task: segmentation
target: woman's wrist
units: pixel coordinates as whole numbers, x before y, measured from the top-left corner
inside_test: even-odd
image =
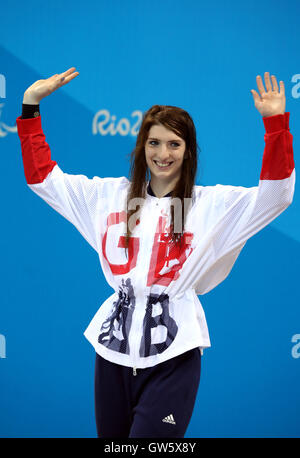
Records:
[[[23,98],[23,104],[34,105],[38,105],[40,102],[34,95],[29,92],[30,93],[26,93],[25,91]]]

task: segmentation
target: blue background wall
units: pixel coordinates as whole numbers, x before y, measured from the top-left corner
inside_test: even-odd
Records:
[[[291,131],[293,135],[296,169],[300,140],[299,1],[293,0],[287,2],[261,1],[202,2],[194,0],[110,1],[18,1],[1,5],[0,52],[0,72],[6,79],[6,98],[0,98],[1,206],[1,232],[0,383],[0,437],[96,437],[93,397],[94,350],[82,334],[100,305],[112,291],[105,282],[96,253],[70,224],[26,187],[19,140],[15,126],[16,117],[20,115],[23,93],[33,82],[75,66],[80,73],[77,78],[41,102],[42,125],[54,159],[67,173],[104,176],[128,176],[129,167],[128,156],[135,143],[136,135],[92,133],[93,118],[101,110],[107,110],[109,122],[126,118],[133,128],[139,118],[134,111],[142,113],[154,104],[176,105],[186,109],[195,121],[200,149],[197,183],[206,185],[223,184],[254,186],[258,184],[264,144],[264,128],[261,116],[254,106],[250,89],[256,89],[256,75],[269,71],[285,84]],[[299,411],[300,347],[299,268],[300,239],[299,222],[300,203],[296,185],[293,204],[271,224],[247,242],[229,277],[213,291],[200,298],[206,314],[213,347],[204,352],[200,385],[194,412],[185,437],[300,437]]]

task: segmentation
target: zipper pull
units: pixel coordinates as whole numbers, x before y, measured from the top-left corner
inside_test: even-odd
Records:
[[[133,375],[136,376],[137,374],[136,367],[133,367]]]

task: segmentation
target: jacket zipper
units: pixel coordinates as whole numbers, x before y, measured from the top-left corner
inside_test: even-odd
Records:
[[[135,365],[133,367],[133,376],[136,376],[137,374],[137,369]],[[134,364],[136,361],[136,356],[135,358],[136,352],[136,345],[134,348]],[[139,338],[139,334],[138,329],[135,329],[135,333]],[[135,341],[135,344],[139,343]]]
[[[134,358],[134,364],[135,364],[137,360],[136,355],[136,350],[138,343],[139,345],[139,340],[137,343],[137,339],[134,339],[134,343],[133,350],[134,355],[133,360]],[[138,326],[139,324],[137,321],[135,324],[134,330],[134,334],[132,335],[137,336],[138,339],[139,337],[139,330]],[[136,376],[137,374],[137,369],[135,365],[133,367],[133,376]],[[134,318],[137,320],[137,317]],[[138,312],[137,309],[136,311]],[[133,330],[132,331],[133,333]]]
[[[138,320],[137,321],[135,325],[134,334],[135,335],[136,335],[138,339],[138,341],[135,340],[134,353],[134,364],[135,364],[137,360],[136,355],[136,350],[138,347],[140,342],[140,338],[142,334],[141,332],[140,334],[140,329],[143,325],[143,317],[141,317],[141,322],[142,322],[141,326]],[[133,367],[133,375],[136,376],[137,374],[137,369],[135,365]]]
[[[138,326],[139,322],[138,321],[135,327],[135,329],[137,336],[139,336],[139,332],[137,331],[139,331]],[[136,376],[137,374],[137,370],[136,366],[133,366],[133,376]],[[143,317],[141,317],[141,320],[143,324]],[[135,350],[134,352],[134,357],[135,355]],[[135,357],[134,360],[136,361]],[[144,281],[144,276],[143,279]],[[143,299],[144,301],[144,296]]]

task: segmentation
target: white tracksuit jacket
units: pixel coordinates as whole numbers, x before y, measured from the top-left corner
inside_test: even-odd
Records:
[[[293,201],[295,174],[292,141],[293,137],[289,130],[289,111],[284,114],[262,118],[265,126],[265,146],[258,186],[249,187],[225,185],[205,186],[195,185],[192,206],[187,215],[184,244],[180,251],[170,242],[168,234],[170,197],[158,198],[148,193],[139,220],[133,232],[127,258],[123,246],[125,230],[125,199],[129,184],[127,177],[107,178],[94,177],[90,179],[83,175],[73,175],[63,172],[51,156],[41,125],[41,117],[16,120],[21,145],[25,176],[29,188],[74,225],[98,254],[103,273],[113,292],[102,304],[87,328],[84,334],[100,355],[109,361],[136,369],[153,366],[196,347],[202,349],[211,346],[204,312],[198,297],[210,291],[227,277],[247,240],[280,215]]]

